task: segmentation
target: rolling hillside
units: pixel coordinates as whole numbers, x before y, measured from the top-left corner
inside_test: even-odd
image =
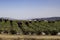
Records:
[[[60,31],[60,17],[53,17],[49,18],[38,18],[26,20],[19,20],[7,18],[0,18],[0,34],[11,34],[24,35],[57,35]]]

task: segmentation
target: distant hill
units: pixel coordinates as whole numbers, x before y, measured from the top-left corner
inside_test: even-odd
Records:
[[[60,20],[60,17],[50,17],[46,18],[40,18],[30,19],[33,20],[42,20],[53,21]]]
[[[25,20],[42,20],[53,21],[60,20],[60,17],[49,17],[45,18],[39,18],[27,19]],[[19,20],[21,19],[17,19],[6,17],[0,17],[0,19],[4,19],[13,20]],[[23,20],[23,19],[22,18],[22,20]]]

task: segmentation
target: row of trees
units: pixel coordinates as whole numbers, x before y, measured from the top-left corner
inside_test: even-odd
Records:
[[[1,21],[0,22],[0,33],[15,34],[19,34],[22,35],[20,34],[27,35],[41,35],[45,33],[47,35],[56,35],[59,31],[60,33],[60,21],[53,21],[55,22],[49,21],[28,21],[24,20],[22,21],[18,21],[12,20],[14,21],[9,20],[5,21],[7,20],[3,20]]]

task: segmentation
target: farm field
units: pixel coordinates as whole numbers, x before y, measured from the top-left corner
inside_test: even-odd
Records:
[[[10,35],[0,34],[0,40],[60,40],[60,36],[40,36],[42,35],[38,36],[34,35],[35,36],[29,35]]]
[[[53,21],[45,20],[12,20],[1,18],[0,19],[0,40],[60,40],[60,35],[59,37],[60,33],[60,20],[54,20],[56,21],[51,20]],[[53,36],[54,35],[56,36]]]

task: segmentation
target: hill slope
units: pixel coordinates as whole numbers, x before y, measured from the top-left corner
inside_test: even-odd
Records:
[[[26,20],[14,20],[16,19],[12,20],[9,18],[0,18],[0,33],[3,34],[3,33],[6,34],[18,34],[22,35],[20,34],[25,35],[44,35],[42,34],[50,35],[48,34],[53,35],[59,34],[57,33],[60,32],[60,17],[52,17],[50,18],[41,18],[29,19],[32,21]],[[43,20],[48,20],[46,21]],[[34,21],[35,20],[37,21]],[[42,20],[42,21],[41,22],[41,20]]]

